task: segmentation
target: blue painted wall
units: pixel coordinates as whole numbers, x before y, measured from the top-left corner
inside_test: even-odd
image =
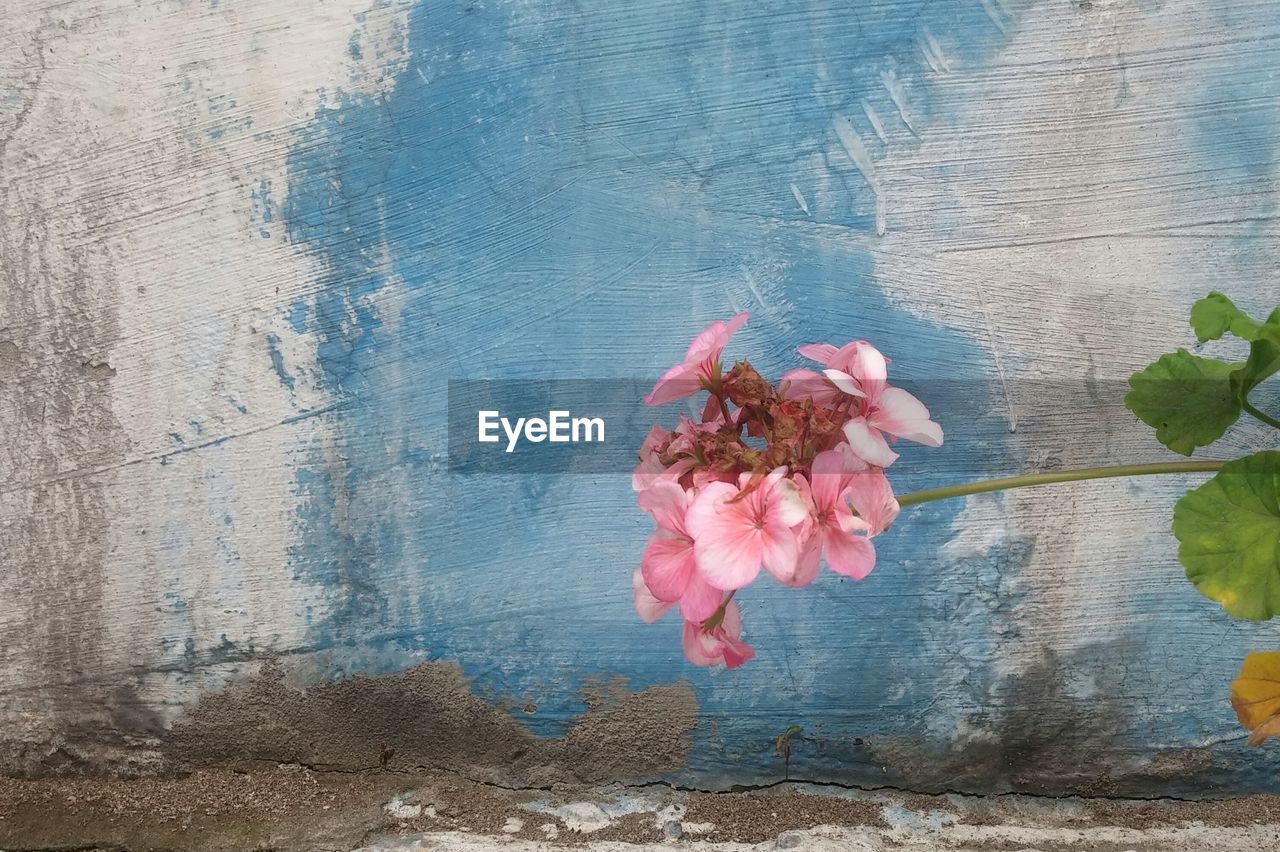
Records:
[[[951,127],[987,104],[979,72],[1051,76],[1062,64],[1050,55],[1018,64],[1000,58],[1041,5],[972,0],[772,3],[714,2],[427,2],[414,7],[393,86],[383,95],[345,94],[297,134],[278,211],[291,241],[319,259],[322,288],[289,308],[294,329],[318,341],[313,371],[335,400],[336,446],[318,446],[300,462],[295,486],[306,499],[292,556],[298,582],[321,587],[327,604],[309,619],[309,646],[328,650],[326,676],[393,671],[426,658],[456,661],[485,697],[538,706],[525,720],[541,735],[557,735],[580,709],[584,681],[621,674],[635,688],[687,679],[695,690],[701,719],[690,765],[674,777],[704,783],[750,783],[778,777],[772,740],[793,723],[805,729],[791,762],[795,777],[972,789],[1059,786],[1172,791],[1271,788],[1270,759],[1238,741],[1224,691],[1244,651],[1275,638],[1273,628],[1233,624],[1182,581],[1169,547],[1154,555],[1099,542],[1095,556],[1116,568],[1155,558],[1167,577],[1111,601],[1111,632],[1061,643],[1027,566],[1035,549],[1064,543],[1012,524],[979,553],[947,545],[966,532],[959,502],[914,511],[880,541],[880,567],[861,584],[828,575],[800,594],[761,581],[741,596],[747,635],[760,657],[737,672],[696,670],[682,661],[675,619],[646,627],[632,614],[629,579],[649,531],[624,474],[458,476],[446,469],[446,389],[449,378],[637,378],[660,374],[705,323],[747,309],[753,319],[728,350],[775,376],[798,363],[796,344],[868,337],[892,357],[896,376],[960,386],[942,450],[905,450],[899,490],[1016,469],[1029,462],[1002,409],[1001,369],[971,323],[950,322],[944,286],[923,311],[885,271],[884,238],[931,229],[937,242],[983,232],[942,203],[929,217],[889,205],[878,224],[874,185],[841,143],[835,123],[847,119],[872,162],[919,153],[933,129]],[[1199,89],[1198,159],[1179,168],[1217,172],[1228,182],[1272,173],[1276,90],[1272,48],[1248,52]],[[972,192],[967,162],[1002,143],[998,128],[947,158],[921,157],[917,176],[944,197],[953,185]],[[1156,523],[1182,483],[1137,483],[1124,493]],[[1133,122],[1154,106],[1130,91]],[[1253,234],[1240,232],[1229,250],[1251,252]],[[1218,115],[1224,91],[1247,108]],[[998,499],[979,517],[1002,525]]]

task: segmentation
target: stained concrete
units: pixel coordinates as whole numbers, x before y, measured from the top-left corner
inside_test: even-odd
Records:
[[[621,681],[600,685],[584,695],[584,710],[561,737],[537,737],[509,711],[476,697],[456,665],[427,662],[392,675],[355,677],[300,689],[287,684],[284,667],[270,662],[256,676],[205,697],[166,734],[164,750],[178,766],[206,766],[251,761],[297,763],[320,769],[353,771],[379,767],[444,769],[502,784],[543,785],[552,783],[647,779],[683,768],[692,747],[691,734],[697,720],[697,703],[687,682],[630,692]]]
[[[1126,374],[1188,339],[1186,307],[1212,287],[1261,312],[1275,304],[1279,23],[1272,0],[1065,3],[1040,0],[817,2],[743,16],[738,2],[440,4],[400,0],[3,0],[0,46],[0,772],[23,775],[146,775],[280,758],[342,768],[435,764],[510,784],[665,776],[704,787],[763,784],[785,773],[770,744],[795,724],[792,777],[937,790],[1213,795],[1278,789],[1272,752],[1247,750],[1226,695],[1243,653],[1274,644],[1274,625],[1235,623],[1183,581],[1168,511],[1189,480],[1099,483],[918,508],[881,539],[878,569],[860,584],[828,575],[802,594],[761,583],[739,596],[757,660],[734,673],[694,671],[680,659],[677,624],[642,625],[631,612],[629,578],[647,534],[624,475],[458,479],[446,470],[443,407],[448,377],[659,374],[704,324],[743,309],[754,315],[732,348],[774,374],[797,365],[796,344],[867,336],[917,379],[959,387],[972,406],[945,419],[948,442],[894,469],[902,489],[1019,470],[1154,459],[1164,452],[1121,406]],[[1232,453],[1272,446],[1275,436],[1244,423],[1227,438]],[[617,674],[635,694],[599,692],[591,684]],[[273,675],[271,658],[307,664],[306,675]],[[443,659],[463,673],[412,667]]]
[[[1274,848],[1280,841],[1280,799],[1261,796],[1211,802],[1069,798],[929,796],[890,790],[876,791],[788,784],[733,794],[681,790],[662,785],[628,786],[556,785],[552,788],[514,790],[444,774],[384,771],[319,773],[293,764],[238,771],[199,771],[181,779],[97,780],[0,780],[0,849],[222,852],[271,849],[275,852],[331,852],[393,850],[544,852],[560,848],[634,852],[676,849],[735,852],[787,849],[851,852],[950,850],[981,852],[1230,852]]]

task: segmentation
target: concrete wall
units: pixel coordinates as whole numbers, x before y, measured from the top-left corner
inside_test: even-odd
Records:
[[[773,375],[795,364],[796,343],[870,337],[903,375],[965,389],[943,450],[906,453],[900,487],[949,482],[993,472],[1164,456],[1120,405],[1129,371],[1188,339],[1188,305],[1213,287],[1256,309],[1278,302],[1275,208],[1280,12],[1271,0],[881,0],[843,3],[281,0],[5,0],[0,43],[0,769],[9,773],[148,772],[254,758],[348,767],[444,766],[503,783],[660,777],[705,787],[768,781],[782,774],[772,740],[800,724],[792,777],[926,789],[1205,793],[1277,788],[1270,754],[1246,750],[1225,696],[1241,656],[1280,640],[1274,626],[1233,623],[1182,579],[1168,525],[1172,501],[1193,479],[1102,483],[973,499],[914,510],[882,541],[877,572],[856,585],[829,574],[802,594],[760,583],[741,597],[756,662],[733,672],[693,669],[681,660],[675,622],[646,627],[631,613],[630,578],[648,532],[624,474],[456,477],[447,471],[444,400],[449,377],[649,377],[665,369],[701,325],[741,309],[754,315],[731,349]],[[1242,424],[1232,446],[1259,448],[1268,437]]]

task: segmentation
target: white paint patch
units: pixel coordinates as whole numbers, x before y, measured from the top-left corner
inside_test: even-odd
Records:
[[[877,178],[895,200],[894,236],[867,244],[891,300],[945,328],[961,330],[986,350],[982,363],[998,390],[991,402],[1016,430],[1009,442],[1029,471],[1152,458],[1161,452],[1149,430],[1137,426],[1120,405],[1126,376],[1160,354],[1189,341],[1185,311],[1194,299],[1227,281],[1240,282],[1241,293],[1256,292],[1280,262],[1280,240],[1274,239],[1275,174],[1250,179],[1207,167],[1201,118],[1207,105],[1221,100],[1210,88],[1233,68],[1219,45],[1233,41],[1233,27],[1208,4],[1169,4],[1158,11],[1129,4],[1095,2],[1087,15],[1071,3],[1028,6],[1004,48],[982,67],[930,80],[930,101],[954,112],[925,126],[918,150],[895,149],[876,162]],[[1016,673],[1047,648],[1063,655],[1123,634],[1134,622],[1133,603],[1182,580],[1168,526],[1172,501],[1194,478],[1112,482],[1009,491],[998,504],[971,498],[955,523],[956,537],[943,552],[949,562],[990,550],[996,529],[1035,545],[1020,573],[1026,595],[1016,613],[1024,634],[1008,638],[990,652],[1002,674]],[[903,81],[887,71],[882,82],[909,126]],[[1082,395],[1086,411],[1066,411],[1056,388]],[[995,0],[982,0],[994,28],[1010,16]],[[1262,445],[1247,425],[1239,434],[1240,453]],[[1273,222],[1245,243],[1230,237],[1259,227],[1249,218]],[[1127,61],[1126,48],[1138,44],[1150,62]],[[1085,397],[1087,381],[1099,387],[1097,401]],[[1186,177],[1170,182],[1171,167]]]
[[[655,826],[658,830],[662,830],[671,821],[680,821],[683,817],[686,811],[686,807],[682,804],[674,803],[663,808],[655,813]],[[683,827],[686,832],[687,827]]]
[[[282,307],[304,298],[318,271],[312,258],[285,238],[280,207],[287,189],[287,161],[296,131],[343,90],[379,93],[392,85],[411,2],[277,0],[224,0],[215,7],[113,0],[60,3],[55,13],[44,0],[8,0],[4,15],[13,42],[37,41],[51,60],[32,93],[23,135],[8,144],[4,178],[48,210],[110,210],[91,228],[68,217],[51,252],[76,254],[90,244],[106,256],[78,273],[114,283],[118,333],[102,360],[116,372],[109,385],[112,412],[129,440],[125,465],[96,475],[110,480],[109,562],[101,595],[105,610],[98,663],[105,672],[140,671],[139,703],[170,715],[234,670],[234,665],[210,665],[213,656],[296,646],[304,640],[308,611],[317,612],[324,601],[293,576],[288,555],[298,511],[294,474],[298,453],[324,437],[329,399],[302,365],[314,363],[314,340],[295,332]],[[352,59],[347,49],[353,33],[378,57],[371,65]],[[92,92],[92,98],[66,98],[68,92]]]
[[[906,106],[906,99],[902,84],[893,69],[887,69],[881,73],[880,78],[891,101],[897,109],[900,119],[913,134],[918,135]]]
[[[593,802],[580,801],[570,803],[553,808],[548,807],[538,808],[540,811],[557,816],[569,831],[582,834],[595,832],[611,825],[612,821],[601,806]]]
[[[1274,824],[1228,827],[1197,824],[1139,829],[1103,826],[1045,827],[1027,820],[1025,824],[972,825],[949,823],[941,819],[917,825],[898,824],[889,828],[824,826],[785,832],[777,838],[758,843],[699,841],[696,848],[708,852],[765,852],[789,848],[805,852],[936,852],[941,849],[958,850],[1004,849],[1032,850],[1053,849],[1062,852],[1085,852],[1101,848],[1121,850],[1157,849],[1161,852],[1200,852],[1275,848],[1280,842],[1280,830]],[[386,839],[353,852],[403,852],[429,849],[433,852],[490,852],[497,847],[512,852],[553,852],[558,848],[547,841],[520,841],[509,837],[476,835],[459,832],[444,832]],[[613,852],[624,848],[633,852],[668,852],[673,846],[665,843],[622,844],[612,841],[586,841],[580,849]]]
[[[879,139],[883,143],[888,143],[888,139],[883,122],[878,113],[867,99],[863,98],[860,102],[865,116]]]
[[[917,811],[897,804],[885,806],[882,810],[882,817],[884,821],[894,828],[901,828],[919,830],[939,831],[944,827],[958,822],[960,817],[956,814],[938,810],[924,811]]]
[[[981,494],[965,498],[965,504],[953,523],[955,533],[942,548],[941,555],[949,561],[987,556],[993,548],[1007,540],[1007,531],[1002,524],[997,523],[1003,495],[993,494]]]
[[[876,173],[875,165],[860,136],[844,116],[838,114],[833,117],[833,126],[841,146],[852,163],[862,175],[875,196],[876,233],[881,237],[886,232],[885,207],[882,188]]]
[[[796,307],[787,296],[785,286],[789,269],[787,263],[768,253],[763,252],[748,258],[723,283],[729,302],[735,310],[743,310],[751,312],[753,316],[767,317],[769,321],[788,331],[794,330],[790,319]]]
[[[979,0],[980,4],[990,20],[1002,33],[1007,31],[1008,23],[997,6],[994,0]]]
[[[801,191],[794,182],[790,186],[791,193],[797,204],[806,215],[810,215],[810,209]]]
[[[947,72],[951,70],[949,62],[936,38],[925,28],[922,33],[922,43],[921,48],[926,62],[935,73]]]
[[[412,803],[408,800],[413,797],[414,793],[408,792],[399,794],[392,798],[384,808],[385,813],[394,819],[403,820],[415,819],[421,816],[423,812],[422,804]]]

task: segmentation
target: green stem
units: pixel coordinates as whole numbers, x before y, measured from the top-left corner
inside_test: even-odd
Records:
[[[905,507],[933,501],[1016,488],[1106,478],[1178,473],[1216,472],[1225,464],[1226,460],[1210,460],[1112,466],[1029,474],[967,483],[911,493],[898,498],[899,505]]]
[[[1280,429],[1280,421],[1272,417],[1261,411],[1247,401],[1243,403],[1243,410],[1262,422],[1271,426],[1276,429]]]
[[[702,622],[702,630],[709,630],[713,629],[721,624],[725,616],[725,612],[729,603],[734,597],[736,590],[732,590],[722,602],[720,606],[713,615]]]

